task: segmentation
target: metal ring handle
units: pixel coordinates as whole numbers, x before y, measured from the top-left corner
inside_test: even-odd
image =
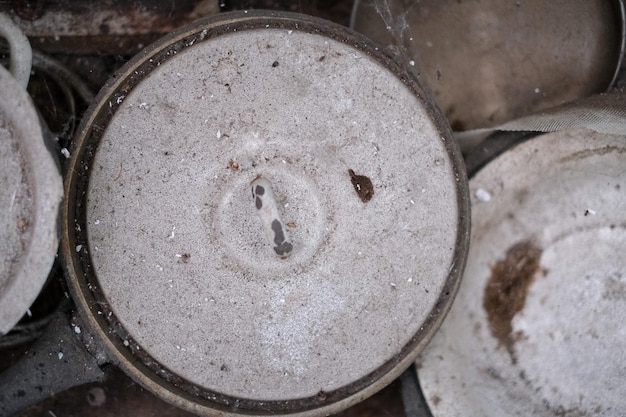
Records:
[[[22,32],[6,14],[0,13],[0,35],[6,39],[9,45],[10,53],[10,66],[9,70],[14,78],[19,82],[21,86],[25,89],[29,81],[32,64],[32,50],[29,42],[27,38]]]

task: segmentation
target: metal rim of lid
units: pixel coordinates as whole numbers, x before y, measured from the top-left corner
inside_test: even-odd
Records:
[[[315,18],[292,13],[276,12],[237,12],[201,20],[178,30],[149,46],[125,65],[120,72],[105,85],[83,119],[74,146],[65,184],[66,198],[63,213],[62,249],[67,267],[72,295],[89,328],[103,345],[110,359],[141,384],[169,402],[199,414],[265,414],[316,415],[337,412],[368,397],[388,384],[409,366],[437,329],[449,309],[459,284],[469,244],[469,199],[463,161],[443,116],[439,114],[432,100],[407,70],[379,51],[365,38],[344,27]],[[110,314],[97,314],[98,295],[87,277],[94,273],[89,256],[78,254],[75,247],[87,244],[86,233],[76,231],[85,225],[86,211],[85,193],[89,183],[90,160],[95,156],[102,132],[92,127],[97,124],[106,124],[125,95],[130,91],[154,68],[195,43],[235,31],[255,30],[259,28],[276,28],[322,34],[368,54],[387,68],[407,86],[415,95],[428,104],[429,115],[444,138],[443,142],[451,162],[456,182],[456,203],[459,211],[453,265],[435,305],[421,329],[399,354],[380,368],[348,387],[306,399],[263,402],[233,398],[207,391],[173,374],[141,351],[130,352],[116,333],[126,334],[119,323],[106,319]]]
[[[49,149],[45,146],[39,117],[27,93],[4,68],[0,66],[0,80],[3,86],[2,95],[9,98],[1,100],[0,107],[4,116],[19,141],[20,155],[15,155],[24,161],[23,171],[27,176],[23,179],[31,189],[32,218],[26,219],[29,236],[24,255],[19,261],[16,275],[8,280],[0,296],[0,311],[2,311],[2,328],[0,333],[8,332],[24,315],[43,287],[50,271],[58,248],[58,232],[60,208],[62,197],[62,177]]]

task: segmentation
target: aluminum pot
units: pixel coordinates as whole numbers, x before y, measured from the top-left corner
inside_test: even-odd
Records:
[[[623,381],[626,365],[623,353],[624,333],[620,329],[626,313],[623,290],[626,267],[622,254],[625,242],[624,136],[577,128],[544,134],[528,133],[520,140],[519,134],[509,132],[492,138],[479,147],[468,161],[473,210],[471,247],[464,279],[450,314],[418,362],[417,369],[423,397],[413,396],[414,404],[422,404],[421,415],[448,417],[468,415],[501,416],[526,415],[544,416],[571,415],[607,416],[621,415],[625,407]]]
[[[624,50],[624,1],[557,1],[545,2],[540,0],[508,2],[472,0],[468,1],[444,0],[357,0],[354,6],[351,27],[393,51],[407,62],[411,62],[413,70],[430,90],[455,131],[494,127],[522,116],[607,90],[612,86],[618,73]]]
[[[58,163],[52,152],[48,130],[33,104],[25,88],[29,81],[32,53],[27,40],[6,16],[0,14],[0,34],[8,40],[11,52],[11,73],[0,65],[0,186],[3,192],[0,208],[0,226],[3,236],[0,246],[0,335],[6,334],[24,316],[44,285],[54,261],[59,241],[59,210],[62,198],[62,181]]]
[[[291,13],[241,12],[203,20],[173,32],[136,56],[107,83],[82,121],[73,147],[65,187],[62,247],[71,293],[78,309],[70,328],[84,337],[97,363],[114,363],[144,387],[170,403],[199,415],[323,415],[340,411],[383,388],[409,367],[440,325],[456,293],[468,250],[469,222],[467,185],[461,156],[443,116],[407,69],[375,49],[365,38],[333,23]],[[79,363],[93,371],[93,361],[82,355]],[[45,349],[60,349],[64,345],[54,342]]]

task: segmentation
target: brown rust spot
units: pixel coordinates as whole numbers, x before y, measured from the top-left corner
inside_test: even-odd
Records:
[[[360,199],[364,202],[370,201],[374,194],[374,190],[373,185],[370,179],[366,176],[361,175],[357,175],[351,168],[348,171],[350,178],[352,184],[356,192]]]
[[[515,315],[523,309],[529,287],[535,275],[540,269],[540,258],[543,251],[531,241],[522,241],[509,248],[504,259],[497,262],[491,269],[491,276],[485,288],[483,303],[483,307],[486,311],[490,329],[493,336],[499,341],[499,345],[505,347],[511,356],[512,362],[516,362],[513,346],[517,338],[513,335],[512,321]]]

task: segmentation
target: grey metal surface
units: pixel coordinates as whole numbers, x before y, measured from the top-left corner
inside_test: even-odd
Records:
[[[626,265],[623,256],[626,234],[624,230],[626,202],[624,195],[624,137],[579,129],[548,134],[529,139],[488,164],[470,180],[473,209],[472,242],[464,279],[450,314],[421,357],[418,366],[419,378],[433,416],[448,417],[471,415],[498,416],[529,415],[542,416],[570,415],[618,416],[625,407],[623,381],[626,374],[626,362],[621,347],[625,341],[621,326],[626,314],[624,295]],[[496,286],[501,286],[499,304],[488,298]]]
[[[116,362],[143,384],[178,405],[206,414],[221,401],[227,412],[266,410],[314,415],[335,412],[374,393],[395,378],[412,361],[438,325],[452,298],[463,263],[468,230],[465,181],[458,150],[435,109],[403,71],[343,29],[292,15],[240,15],[217,26],[212,20],[176,34],[129,64],[87,116],[72,162],[73,174],[66,184],[68,199],[64,246],[76,300]],[[249,185],[259,174],[270,179],[295,248],[288,260],[280,260],[266,244],[251,198]],[[369,177],[375,189],[370,202],[359,197],[357,174]],[[216,404],[185,394],[180,388],[202,393]],[[169,382],[182,378],[189,383],[173,390]]]
[[[624,14],[622,1],[509,1],[468,1],[358,0],[355,6],[351,26],[399,55],[407,62],[411,61],[415,72],[430,89],[455,131],[491,127],[527,114],[607,90],[615,80],[624,49]]]

